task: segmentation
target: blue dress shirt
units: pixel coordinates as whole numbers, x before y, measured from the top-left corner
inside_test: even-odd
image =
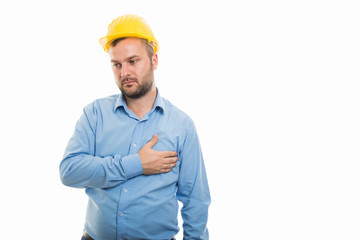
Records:
[[[63,159],[60,165],[60,176],[64,185],[79,188],[85,188],[89,198],[86,215],[85,228],[92,237],[97,240],[136,239],[170,239],[177,234],[179,230],[177,218],[178,208],[178,200],[184,204],[181,210],[183,221],[184,239],[209,239],[208,231],[206,226],[210,201],[210,196],[203,158],[196,130],[192,120],[184,113],[158,94],[152,109],[141,120],[129,110],[123,98],[122,93],[105,98],[97,100],[85,107],[83,113],[76,126],[75,131],[67,146]],[[138,151],[152,138],[155,133],[160,137],[153,149],[159,151],[174,151],[178,153],[178,165],[167,173],[152,175],[144,175]]]

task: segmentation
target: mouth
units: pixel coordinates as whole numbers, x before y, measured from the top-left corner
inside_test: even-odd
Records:
[[[128,85],[132,85],[137,82],[136,80],[132,79],[126,79],[122,81],[122,85],[124,86]]]

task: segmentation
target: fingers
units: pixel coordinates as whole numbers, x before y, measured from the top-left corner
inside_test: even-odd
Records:
[[[172,157],[176,157],[177,156],[177,152],[171,151],[163,151],[161,152],[162,156],[162,157],[167,158]]]
[[[170,172],[175,166],[176,168],[177,163],[176,161],[173,163],[169,163],[164,165],[161,172],[163,173]]]
[[[170,172],[173,168],[177,166],[178,156],[177,152],[173,151],[159,151],[152,149],[158,142],[159,138],[157,134],[154,134],[151,140],[144,145],[138,152],[142,163],[144,175],[150,175]]]
[[[164,160],[164,164],[169,164],[167,165],[171,164],[175,164],[178,160],[178,157],[172,157],[168,158],[165,158]]]
[[[154,134],[152,139],[147,143],[144,145],[149,148],[153,148],[156,144],[158,141],[158,135],[156,134]],[[177,152],[171,151],[158,151],[160,152],[162,157],[166,158],[169,157],[173,157],[177,156]]]
[[[178,157],[177,159],[177,157],[174,157],[170,158],[166,158],[166,162],[164,162],[163,166],[163,170],[164,172],[168,172],[172,170],[173,168],[177,166]]]
[[[158,140],[158,135],[156,134],[154,134],[152,139],[146,144],[144,144],[151,148],[156,145],[156,144]]]

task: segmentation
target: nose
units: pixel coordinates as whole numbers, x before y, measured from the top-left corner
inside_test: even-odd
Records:
[[[120,72],[121,76],[122,77],[129,76],[130,75],[129,70],[129,68],[125,65],[127,64],[123,64],[121,70],[121,74]]]

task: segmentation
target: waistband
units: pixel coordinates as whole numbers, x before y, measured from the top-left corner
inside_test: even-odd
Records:
[[[87,240],[94,240],[87,232],[84,228],[83,233],[83,237]],[[169,239],[172,240],[176,240],[174,236],[173,238]]]

